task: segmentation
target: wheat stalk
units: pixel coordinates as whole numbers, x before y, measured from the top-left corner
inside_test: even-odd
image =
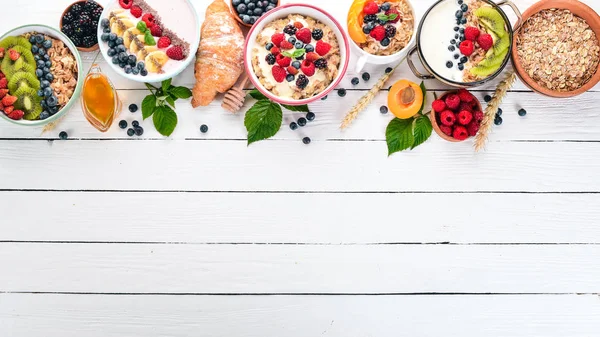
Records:
[[[357,104],[348,112],[344,118],[340,127],[343,130],[347,128],[356,118],[360,112],[364,110],[372,101],[393,74],[398,66],[403,63],[404,58],[400,63],[393,68],[390,72],[383,75],[378,81],[375,86],[368,91],[365,95],[361,97]]]
[[[485,110],[483,120],[480,126],[480,129],[476,136],[474,145],[476,153],[485,147],[488,139],[488,135],[491,130],[497,111],[507,92],[513,85],[516,79],[516,75],[514,71],[510,71],[503,80],[499,83],[491,100],[488,104]]]

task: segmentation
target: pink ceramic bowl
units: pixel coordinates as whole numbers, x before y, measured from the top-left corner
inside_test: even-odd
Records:
[[[349,62],[350,55],[349,50],[349,41],[342,27],[335,18],[328,13],[314,6],[303,4],[288,4],[275,8],[264,15],[254,24],[247,37],[244,48],[244,58],[246,71],[252,83],[260,92],[271,100],[280,104],[293,105],[302,105],[310,103],[320,99],[330,93],[341,81],[346,72]],[[340,56],[341,60],[337,77],[332,82],[324,91],[310,98],[299,100],[287,99],[278,97],[263,87],[253,70],[252,61],[252,49],[257,36],[263,29],[268,24],[275,20],[288,16],[290,14],[297,14],[314,18],[328,26],[335,32],[340,48]]]

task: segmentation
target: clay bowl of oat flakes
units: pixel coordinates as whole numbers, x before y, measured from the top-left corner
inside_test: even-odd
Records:
[[[245,68],[250,80],[260,92],[274,102],[289,105],[304,105],[324,97],[336,87],[342,79],[347,69],[349,61],[349,42],[340,24],[328,13],[314,6],[303,4],[287,4],[274,9],[259,18],[247,35],[244,51]]]
[[[83,66],[81,57],[76,47],[67,36],[58,30],[48,26],[35,24],[18,27],[6,32],[0,39],[0,47],[6,48],[0,64],[0,70],[8,80],[8,92],[3,92],[4,95],[0,109],[0,118],[4,119],[15,124],[26,126],[41,126],[57,120],[63,116],[75,103],[82,89],[83,77],[81,70]],[[3,103],[13,103],[9,108]],[[14,98],[5,100],[9,96]]]
[[[523,14],[524,24],[516,34],[513,44],[512,58],[514,67],[520,79],[531,89],[541,94],[552,97],[561,98],[572,97],[583,93],[594,87],[600,80],[600,47],[599,43],[600,33],[600,17],[590,7],[579,1],[555,0],[545,0],[536,3]]]

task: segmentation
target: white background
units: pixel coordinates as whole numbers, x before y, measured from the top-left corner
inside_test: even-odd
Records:
[[[504,124],[495,128],[485,153],[474,154],[471,142],[451,145],[436,136],[414,151],[387,157],[384,130],[391,117],[378,112],[387,99],[384,91],[347,131],[337,129],[343,116],[386,69],[370,65],[371,81],[354,87],[349,82],[356,74],[349,72],[341,86],[350,89],[344,99],[335,94],[311,106],[318,119],[294,133],[286,125],[302,115],[286,113],[284,126],[274,139],[246,147],[243,114],[233,115],[223,111],[218,100],[207,108],[192,110],[188,101],[176,103],[180,122],[171,140],[160,137],[147,120],[143,138],[130,138],[116,126],[102,135],[87,123],[77,105],[54,131],[44,134],[35,129],[0,123],[0,337],[255,336],[313,337],[318,336],[541,336],[598,336],[600,332],[600,159],[600,132],[599,87],[576,98],[557,100],[536,95],[517,82],[502,105]],[[29,22],[56,26],[69,0],[13,0],[10,14],[0,18],[0,32]],[[123,80],[102,61],[101,66],[118,88],[125,105],[139,103],[147,93],[142,85]],[[303,1],[320,5],[343,23],[351,1]],[[191,87],[194,75],[190,66],[174,83]],[[436,81],[426,81],[427,88],[440,94],[448,88]],[[434,0],[414,0],[419,13],[423,13]],[[415,79],[404,64],[393,77]],[[202,19],[209,0],[193,0]],[[480,99],[494,88],[497,81],[474,92]],[[131,114],[125,109],[120,119],[141,120],[141,113]],[[516,0],[517,5],[524,11],[534,0]],[[68,141],[56,140],[62,129],[71,135]],[[516,114],[521,106],[529,112],[524,119]],[[599,0],[587,0],[588,4],[600,11]],[[199,133],[201,123],[210,126],[208,134]],[[300,140],[307,135],[314,141],[307,147]],[[85,54],[88,69],[95,54]]]

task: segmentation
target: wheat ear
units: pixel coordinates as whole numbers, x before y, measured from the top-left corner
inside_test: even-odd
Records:
[[[500,105],[507,93],[514,83],[516,79],[516,75],[514,71],[510,71],[503,80],[499,83],[491,100],[488,104],[485,110],[483,120],[480,126],[480,129],[476,136],[474,145],[476,153],[485,147],[487,142],[489,133],[491,130],[497,112]]]

